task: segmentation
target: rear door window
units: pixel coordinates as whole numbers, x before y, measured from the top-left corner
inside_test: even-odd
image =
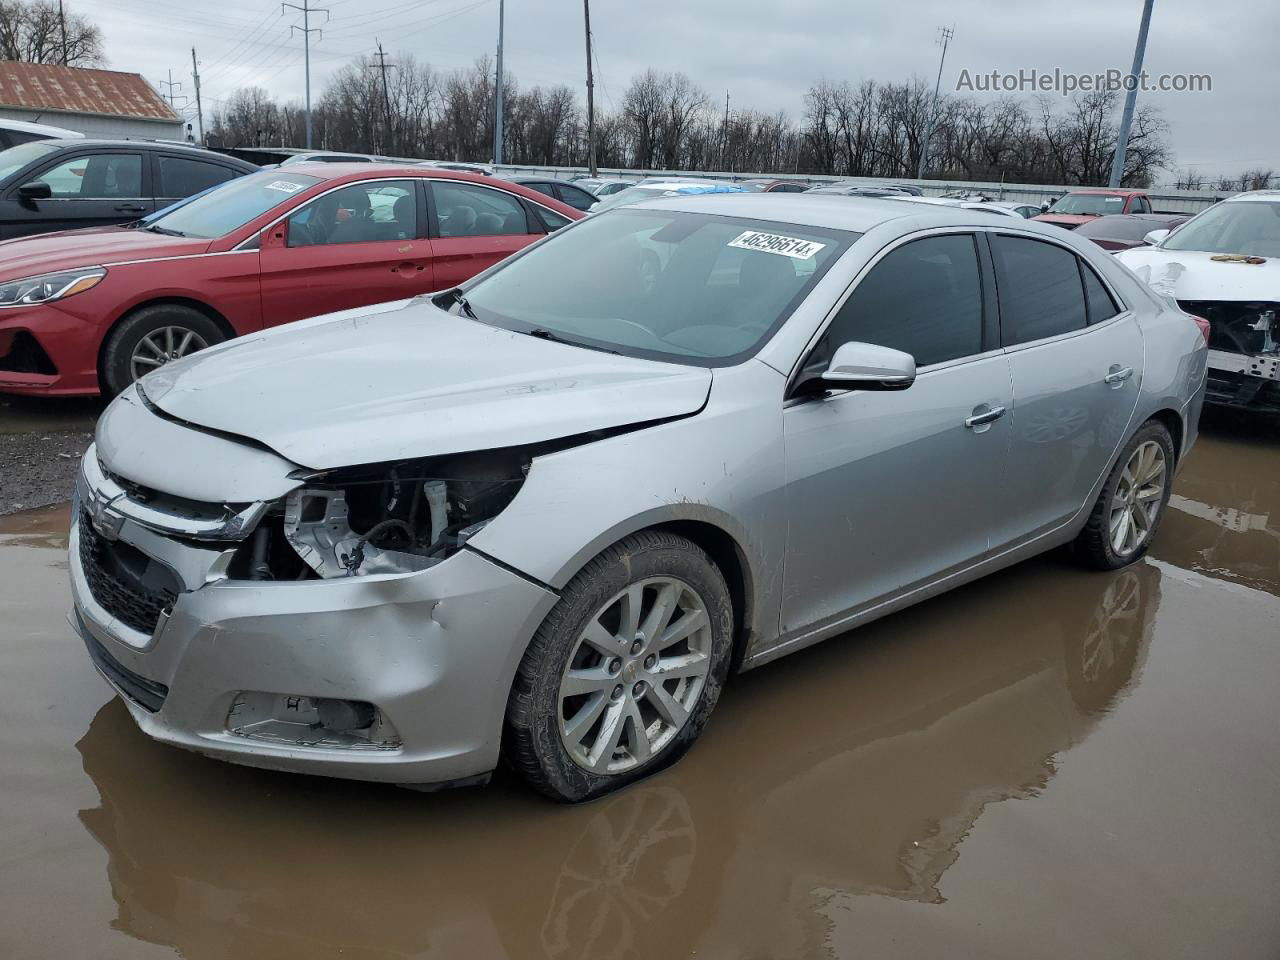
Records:
[[[524,206],[518,198],[501,190],[458,182],[438,180],[430,184],[439,223],[439,237],[446,238],[474,236],[523,235],[531,232]]]
[[[1084,292],[1076,254],[1049,242],[1007,235],[995,235],[991,238],[996,261],[998,291],[1003,344],[1008,346],[1035,341],[1085,328],[1087,320]]]
[[[232,179],[237,175],[235,170],[220,164],[182,157],[162,156],[158,158],[159,172],[159,186],[156,196],[166,199],[181,199]]]
[[[585,211],[590,209],[599,199],[584,190],[568,184],[557,184],[557,190],[561,201],[578,210]]]

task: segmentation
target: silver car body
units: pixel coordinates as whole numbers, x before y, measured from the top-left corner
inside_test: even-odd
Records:
[[[1162,417],[1184,455],[1195,439],[1205,372],[1205,345],[1195,325],[1094,245],[1055,228],[961,210],[878,200],[746,194],[664,199],[649,206],[851,231],[862,234],[829,268],[782,326],[747,361],[712,368],[606,354],[488,326],[439,309],[428,299],[316,318],[221,345],[165,368],[120,395],[103,416],[80,478],[71,545],[72,622],[143,730],[162,741],[247,765],[424,785],[484,778],[497,764],[508,692],[526,645],[571,578],[599,551],[636,531],[667,524],[706,547],[733,586],[741,667],[750,668],[1070,540],[1081,528],[1123,443],[1145,419]],[[911,388],[895,392],[845,391],[800,401],[788,398],[789,382],[836,307],[887,252],[916,237],[985,230],[1027,235],[1068,249],[1092,264],[1124,309],[1115,319],[1073,333],[921,368]],[[264,510],[326,468],[544,442],[514,500],[452,556],[424,570],[288,582],[235,579],[227,573]],[[120,600],[91,586],[97,549],[149,559],[174,581],[174,596],[149,630],[129,626]],[[314,732],[318,698],[371,702],[378,709],[377,735],[359,742]],[[976,430],[965,427],[975,410],[1009,412]],[[1133,376],[1107,377],[1123,365]]]

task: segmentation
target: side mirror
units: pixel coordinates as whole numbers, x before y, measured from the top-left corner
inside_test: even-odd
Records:
[[[33,200],[48,199],[52,197],[52,188],[48,183],[41,181],[33,181],[22,185],[18,188],[17,193],[18,198],[22,200]]]
[[[1052,204],[1048,201],[1044,201],[1040,206],[1040,210],[1042,214],[1047,213],[1051,207]]]
[[[1168,229],[1158,229],[1148,232],[1143,238],[1143,243],[1150,245],[1157,245],[1165,239],[1172,231]]]
[[[890,348],[861,342],[847,342],[838,347],[821,378],[822,384],[828,388],[870,390],[902,390],[911,386],[916,376],[916,362],[910,354]]]

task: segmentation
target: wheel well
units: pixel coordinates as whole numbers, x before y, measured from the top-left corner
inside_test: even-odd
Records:
[[[754,602],[750,571],[743,552],[733,537],[714,524],[695,520],[681,520],[660,524],[650,529],[666,531],[689,540],[705,551],[721,572],[730,591],[735,626],[733,655],[731,663],[731,672],[736,672],[745,654],[754,610]]]
[[[1155,413],[1148,419],[1160,422],[1169,432],[1174,444],[1175,462],[1179,461],[1182,451],[1184,428],[1180,415],[1172,409],[1166,408]]]
[[[116,318],[104,335],[99,346],[97,362],[99,381],[103,380],[102,358],[105,347],[111,336],[121,323],[142,309],[156,306],[169,305],[183,306],[200,312],[219,327],[224,336],[229,339],[237,336],[236,331],[225,317],[208,305],[195,299],[173,296],[175,297],[162,297],[136,304]]]

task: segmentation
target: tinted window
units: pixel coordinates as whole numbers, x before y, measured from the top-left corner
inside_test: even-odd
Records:
[[[1085,300],[1075,254],[1053,244],[1029,239],[998,235],[991,238],[997,255],[998,285],[1003,343],[1012,345],[1041,339],[1084,328],[1086,324]]]
[[[591,216],[507,263],[468,290],[469,303],[481,321],[523,332],[541,328],[570,341],[639,356],[659,357],[703,365],[738,361],[751,353],[781,324],[825,270],[858,235],[814,227],[672,211],[625,210]]]
[[[553,231],[567,225],[573,221],[568,218],[541,207],[536,207],[537,213],[548,232]]]
[[[1092,268],[1082,260],[1079,266],[1083,277],[1089,324],[1095,324],[1111,318],[1121,312],[1117,304]]]
[[[447,237],[506,235],[522,235],[530,232],[524,208],[516,197],[500,190],[446,181],[434,181],[431,186],[436,205],[440,237]]]
[[[782,192],[796,192],[794,193],[804,192],[807,188],[801,184],[786,183],[775,187],[775,191]]]
[[[289,247],[396,241],[411,239],[417,235],[417,198],[413,181],[380,180],[348,186],[319,197],[288,219],[288,243]]]
[[[598,201],[596,197],[584,190],[565,184],[559,184],[558,189],[561,201],[579,210],[585,211]]]
[[[1141,197],[1139,197],[1134,200],[1132,212],[1135,213],[1150,213],[1151,209],[1150,205],[1146,199]]]
[[[556,197],[552,184],[545,182],[527,182],[521,185],[547,196]]]
[[[859,341],[890,347],[911,354],[920,367],[982,352],[982,295],[980,274],[973,237],[961,234],[927,238],[907,243],[888,254],[864,277],[837,314],[810,362],[825,367],[835,349],[846,342]]]
[[[157,196],[163,198],[184,198],[236,177],[236,172],[220,164],[184,158],[163,156],[159,158],[160,182]]]
[[[317,177],[280,170],[269,170],[240,178],[203,195],[177,205],[148,221],[151,228],[192,236],[209,238],[224,236],[277,206],[289,201],[301,192],[320,182]]]
[[[82,155],[47,168],[32,178],[48,183],[55,198],[91,199],[142,198],[142,157],[138,154],[112,154]]]

